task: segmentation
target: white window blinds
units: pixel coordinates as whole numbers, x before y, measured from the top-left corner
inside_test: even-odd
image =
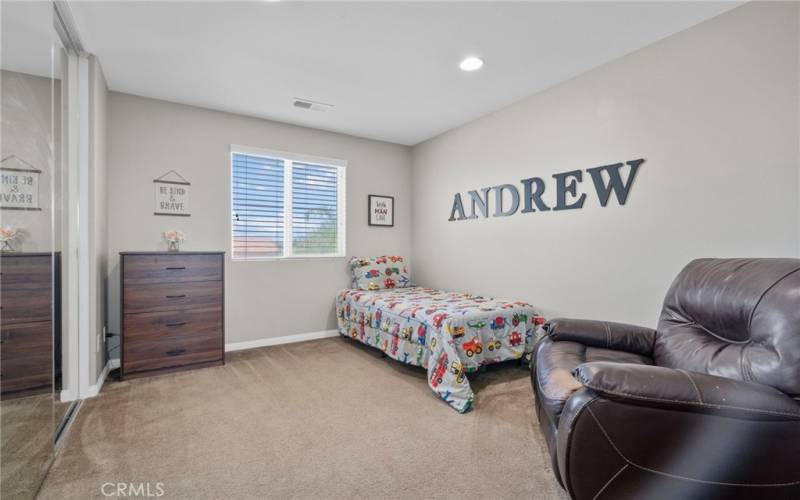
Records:
[[[258,154],[233,150],[231,155],[232,169],[232,255],[235,260],[267,259],[297,257],[328,257],[344,255],[344,166],[311,161],[299,155],[295,160],[288,154]]]
[[[300,163],[293,163],[292,170],[292,232],[293,254],[317,255],[336,254],[338,247],[338,168]]]
[[[232,248],[233,258],[251,258],[278,257],[283,255],[284,239],[284,161],[276,158],[269,158],[239,154],[232,154],[232,165],[233,235]]]

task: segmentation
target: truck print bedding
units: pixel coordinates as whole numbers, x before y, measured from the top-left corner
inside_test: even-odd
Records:
[[[504,301],[461,293],[455,293],[420,287],[409,287],[372,291],[353,289],[342,290],[337,294],[336,305],[339,333],[380,350],[395,360],[427,369],[429,387],[455,410],[464,413],[472,407],[474,395],[466,375],[477,370],[483,365],[518,359],[531,351],[545,319],[530,305],[523,302]]]

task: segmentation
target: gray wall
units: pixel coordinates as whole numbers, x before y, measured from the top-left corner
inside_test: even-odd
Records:
[[[750,3],[413,148],[413,256],[415,280],[425,285],[528,300],[540,307],[547,316],[564,315],[626,321],[654,326],[666,288],[685,262],[700,256],[798,256],[798,134],[798,3]],[[619,206],[614,199],[601,209],[588,177],[578,189],[589,194],[584,210],[520,214],[511,217],[448,222],[454,193],[538,176],[549,180],[545,200],[554,205],[554,173],[609,164],[641,157],[645,158],[626,206]]]
[[[17,251],[36,252],[61,251],[60,228],[53,228],[53,219],[61,220],[61,182],[60,160],[61,138],[61,84],[59,80],[10,71],[2,70],[0,74],[2,97],[0,137],[2,136],[0,159],[14,155],[42,171],[39,177],[39,204],[42,211],[12,210],[0,210],[0,223],[17,227],[22,231],[22,239],[14,245]],[[12,158],[2,165],[13,168],[28,168]]]
[[[119,332],[119,280],[118,253],[122,251],[166,249],[160,235],[163,230],[177,229],[185,233],[187,238],[182,248],[189,250],[223,250],[228,252],[226,267],[226,343],[237,342],[331,329],[335,328],[334,298],[338,289],[346,287],[349,282],[344,258],[282,261],[230,261],[230,144],[236,144],[347,160],[347,255],[410,254],[410,195],[411,173],[410,148],[375,141],[129,95],[111,92],[109,96],[108,163],[109,329]],[[173,168],[191,182],[191,217],[153,216],[154,193],[152,180]],[[367,194],[393,195],[396,199],[395,228],[380,228],[367,226]],[[118,349],[110,354],[118,358]]]
[[[159,233],[170,228],[186,232],[185,250],[229,250],[229,144],[239,144],[349,160],[347,179],[347,255],[412,254],[413,276],[419,284],[532,301],[548,316],[567,315],[654,324],[665,292],[675,274],[690,259],[703,256],[800,256],[800,125],[798,121],[798,4],[753,2],[413,148],[111,92],[108,101],[108,318],[110,331],[119,332],[118,251],[165,249]],[[232,262],[228,256],[226,271],[227,343],[334,329],[333,298],[337,289],[348,285],[344,259],[255,262]],[[539,175],[549,182],[545,200],[554,205],[554,173],[603,165],[645,157],[626,206],[600,207],[588,176],[578,188],[589,195],[584,209],[448,223],[453,194]],[[153,216],[153,179],[174,168],[192,183],[191,218]],[[390,229],[367,226],[365,197],[370,193],[396,196],[396,226]]]

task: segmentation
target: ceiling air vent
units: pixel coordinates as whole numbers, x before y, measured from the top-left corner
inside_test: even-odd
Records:
[[[333,105],[304,99],[295,98],[293,104],[294,107],[309,110],[321,112],[326,112],[333,108]]]

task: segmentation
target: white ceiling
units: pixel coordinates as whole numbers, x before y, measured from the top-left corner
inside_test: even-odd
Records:
[[[416,144],[733,8],[742,2],[349,2],[92,2],[70,1],[86,49],[100,57],[110,89],[118,91],[409,145]],[[295,96],[336,105],[328,114],[303,110],[291,106]],[[478,55],[487,62],[482,70],[470,74],[460,71],[457,63],[467,55]]]
[[[0,0],[0,60],[3,69],[46,77],[59,76],[53,72],[58,71],[58,67],[53,64],[53,48],[57,46],[58,39],[53,26],[52,6],[49,2],[37,1],[20,2]]]

